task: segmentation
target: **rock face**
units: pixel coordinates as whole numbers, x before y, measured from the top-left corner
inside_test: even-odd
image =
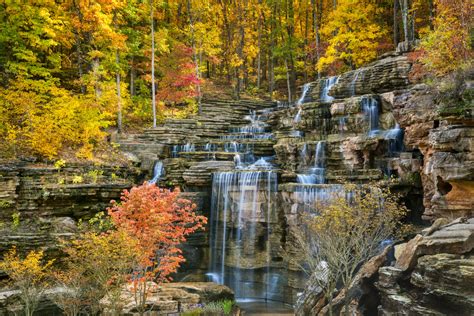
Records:
[[[204,101],[202,114],[186,120],[169,120],[162,126],[119,140],[122,149],[131,153],[142,161],[141,168],[150,173],[157,161],[163,162],[164,170],[158,184],[170,186],[180,186],[183,192],[197,201],[203,211],[217,226],[210,226],[210,233],[195,237],[184,249],[190,259],[178,275],[186,280],[203,280],[207,277],[215,278],[216,274],[206,275],[206,267],[218,258],[220,272],[227,279],[241,279],[235,286],[241,287],[245,297],[255,297],[259,293],[271,293],[281,300],[293,302],[302,290],[305,278],[298,266],[286,258],[301,258],[294,234],[301,227],[306,213],[315,211],[315,205],[340,189],[340,182],[367,183],[392,177],[397,180],[392,190],[402,193],[414,221],[420,223],[423,219],[434,219],[456,211],[458,215],[469,214],[472,204],[470,190],[472,186],[471,125],[467,119],[455,121],[441,115],[439,95],[426,85],[414,85],[409,79],[411,64],[406,55],[396,53],[387,55],[364,68],[307,84],[299,104],[291,106],[261,101]],[[271,172],[276,174],[278,185],[275,195],[268,193],[265,180],[260,179],[259,166],[252,170],[244,170],[238,163],[250,157],[265,157],[274,163]],[[254,177],[260,185],[246,183],[237,174],[255,170]],[[216,186],[216,175],[226,173],[227,185]],[[216,210],[224,212],[215,214],[210,210]],[[235,289],[238,296],[242,293]]]
[[[147,315],[163,315],[178,314],[195,308],[200,304],[229,300],[234,301],[234,295],[232,290],[225,286],[209,282],[179,282],[159,285],[151,283],[147,286],[151,289],[148,295],[146,303]],[[122,314],[127,315],[133,315],[137,313],[134,294],[129,287],[122,292],[121,301],[124,307]],[[106,315],[113,314],[107,310],[103,312]],[[104,302],[106,306],[106,298]]]
[[[379,94],[384,92],[391,91],[406,87],[410,83],[409,74],[411,67],[411,63],[405,55],[395,54],[389,55],[367,66],[342,75],[330,94],[338,99],[346,98],[356,94],[358,95],[378,93]]]
[[[317,204],[341,189],[340,182],[367,183],[393,178],[393,191],[402,194],[413,221],[474,216],[474,171],[472,101],[473,73],[458,81],[456,89],[446,91],[422,84],[415,84],[409,80],[410,62],[406,55],[394,52],[361,69],[309,83],[298,104],[288,104],[266,101],[248,101],[204,100],[201,114],[188,119],[169,119],[162,126],[132,135],[121,135],[117,140],[121,150],[140,167],[141,177],[129,175],[130,171],[105,168],[102,175],[92,167],[66,168],[60,172],[51,167],[5,165],[0,168],[0,220],[10,223],[13,213],[20,212],[20,218],[32,217],[23,228],[4,224],[0,230],[0,252],[17,243],[54,252],[58,238],[66,238],[75,232],[74,220],[104,209],[109,200],[118,198],[122,189],[156,176],[158,186],[180,187],[182,197],[194,200],[201,214],[210,218],[208,231],[191,236],[182,249],[187,261],[174,279],[193,281],[213,280],[231,285],[238,298],[275,299],[293,304],[301,291],[301,314],[314,314],[324,308],[325,301],[314,295],[314,286],[303,292],[307,279],[298,264],[303,256],[296,240],[296,232],[301,229],[306,215],[317,212]],[[454,294],[462,288],[439,289],[440,295],[433,295],[442,284],[434,280],[440,268],[455,269],[451,261],[463,265],[462,273],[468,272],[471,258],[469,227],[465,232],[461,222],[419,237],[404,246],[396,266],[374,269],[384,261],[379,258],[359,280],[356,288],[371,288],[360,297],[367,297],[376,292],[371,282],[378,278],[378,290],[381,294],[381,310],[388,314],[398,308],[424,314],[437,310],[427,303],[418,301],[419,297],[446,299],[459,303],[466,294]],[[85,182],[73,183],[73,178],[81,174],[90,174]],[[376,298],[367,309],[379,304],[378,293]],[[170,299],[170,310],[175,308],[177,300]],[[417,288],[412,297],[403,293]],[[192,301],[197,298],[192,295],[182,295]],[[439,268],[430,271],[430,263]]]
[[[379,270],[379,279],[376,285],[379,290],[381,298],[381,304],[379,308],[379,315],[391,315],[398,313],[405,315],[471,315],[474,308],[474,289],[472,285],[474,281],[474,218],[458,220],[441,227],[428,236],[418,236],[410,242],[411,246],[406,246],[394,267],[384,267]]]
[[[453,218],[461,216],[474,216],[474,143],[473,139],[474,131],[474,120],[472,114],[473,105],[472,96],[472,81],[474,77],[473,73],[468,73],[466,77],[455,82],[459,86],[455,94],[451,93],[448,98],[443,96],[442,92],[424,85],[418,85],[409,90],[404,90],[386,94],[385,98],[393,100],[393,114],[400,126],[405,129],[405,145],[415,151],[419,151],[423,156],[423,162],[421,176],[424,193],[424,219],[433,220],[440,217]]]
[[[0,254],[15,245],[22,251],[43,249],[49,255],[58,255],[58,240],[62,238],[68,238],[76,232],[76,221],[81,218],[89,218],[99,211],[104,211],[109,204],[111,200],[119,198],[122,191],[138,181],[138,176],[131,167],[82,165],[69,164],[59,170],[51,166],[47,166],[28,164],[11,163],[0,165],[0,184],[2,188],[0,196]],[[13,217],[19,218],[14,221]]]
[[[210,282],[181,282],[158,285],[151,282],[148,285],[150,289],[146,303],[146,307],[148,311],[146,315],[163,315],[178,314],[195,308],[199,305],[228,300],[234,301],[234,293],[228,287]],[[21,305],[19,302],[18,291],[0,291],[0,315],[21,314]],[[62,289],[55,288],[46,291],[40,305],[40,309],[34,314],[45,316],[58,315],[62,315],[61,311],[48,299]],[[123,307],[122,315],[137,315],[136,305],[133,292],[130,287],[125,287],[121,296],[121,303]],[[110,311],[104,310],[102,315],[115,315]],[[107,307],[107,298],[105,298],[100,302]]]

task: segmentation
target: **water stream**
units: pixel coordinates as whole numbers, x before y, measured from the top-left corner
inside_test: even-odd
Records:
[[[278,190],[277,173],[272,162],[272,157],[255,157],[253,145],[238,143],[244,134],[248,140],[259,140],[262,134],[272,138],[272,134],[267,132],[266,113],[259,115],[254,111],[247,117],[249,124],[244,126],[232,128],[225,139],[234,139],[234,141],[224,144],[224,150],[234,153],[235,170],[213,173],[212,186],[210,232],[210,265],[208,275],[216,282],[230,286],[234,291],[237,299],[284,300],[279,290],[283,277],[271,268],[271,247],[270,242],[273,226],[276,222],[276,195]],[[250,155],[253,159],[244,158]]]

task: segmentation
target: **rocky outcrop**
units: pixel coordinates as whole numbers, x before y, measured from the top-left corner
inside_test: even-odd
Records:
[[[22,251],[42,249],[49,255],[58,255],[58,240],[71,237],[77,230],[76,221],[81,218],[89,218],[99,211],[104,211],[109,204],[111,200],[119,198],[122,191],[138,181],[138,175],[132,166],[101,166],[73,164],[69,164],[59,169],[52,166],[23,163],[11,163],[0,166],[0,182],[2,189],[0,200],[0,254],[15,245]]]
[[[418,235],[404,246],[394,266],[380,268],[379,273],[379,279],[376,284],[381,297],[381,303],[379,309],[379,315],[391,315],[398,313],[405,315],[471,315],[474,308],[474,290],[472,286],[474,279],[474,218],[466,219],[461,218],[449,224],[432,229],[429,235]]]
[[[362,266],[354,278],[347,290],[341,290],[333,299],[331,303],[331,307],[327,304],[327,300],[324,296],[322,290],[318,285],[316,279],[317,275],[312,275],[305,289],[299,297],[295,307],[295,312],[297,316],[315,315],[329,315],[330,307],[334,315],[343,314],[348,293],[350,293],[350,298],[348,302],[348,308],[351,315],[364,313],[369,314],[376,308],[378,302],[378,298],[375,290],[372,284],[378,276],[378,271],[388,260],[388,254],[392,251],[392,247],[388,246],[378,255],[372,258]]]
[[[423,164],[420,171],[424,194],[424,219],[433,220],[440,217],[448,217],[452,219],[461,216],[472,216],[474,208],[474,120],[472,116],[473,102],[472,96],[474,75],[469,73],[463,78],[457,78],[443,84],[456,86],[445,91],[440,91],[441,88],[431,87],[424,85],[417,85],[408,90],[403,90],[384,94],[384,99],[392,104],[394,117],[405,131],[405,146],[413,151],[419,151],[423,157]],[[448,99],[445,95],[449,95]]]
[[[197,308],[208,303],[229,300],[234,301],[234,294],[231,289],[225,286],[210,282],[185,282],[169,283],[158,285],[149,281],[148,285],[150,289],[146,302],[147,315],[165,315],[176,314]],[[0,291],[0,316],[17,314],[21,314],[22,310],[21,304],[19,300],[19,292],[14,290],[6,291]],[[51,298],[59,292],[65,290],[60,288],[52,288],[45,291],[39,307],[35,314],[47,316],[54,315],[63,315],[58,307],[52,303]],[[125,287],[121,295],[120,301],[123,308],[121,315],[137,315],[136,305],[133,291],[131,285]],[[116,315],[105,309],[102,315]],[[107,298],[103,298],[101,302],[104,306],[107,306]]]
[[[176,314],[197,308],[199,305],[203,305],[212,302],[217,302],[227,300],[234,301],[234,293],[228,287],[210,282],[178,282],[159,285],[151,283],[148,286],[150,289],[145,305],[146,305],[147,315],[165,315]],[[137,313],[136,305],[133,291],[130,286],[123,290],[121,297],[121,302],[123,305],[123,310],[122,314],[131,315]],[[106,305],[107,299],[105,298],[102,302]],[[110,313],[106,310],[103,314],[107,315]]]
[[[409,75],[411,68],[411,63],[406,55],[400,54],[387,54],[382,57],[373,63],[353,71],[345,73],[341,75],[338,82],[329,94],[338,99],[343,99],[354,95],[373,94],[378,94],[403,88],[410,84]]]

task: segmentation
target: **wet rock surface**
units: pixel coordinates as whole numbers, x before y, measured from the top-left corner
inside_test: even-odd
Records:
[[[364,68],[309,83],[300,103],[294,105],[265,101],[204,100],[201,114],[188,119],[170,119],[155,129],[147,129],[142,133],[117,137],[120,148],[139,169],[68,166],[60,172],[52,167],[4,165],[0,166],[0,220],[8,224],[0,227],[0,252],[16,244],[27,250],[42,248],[51,254],[57,253],[57,240],[71,236],[76,232],[75,221],[105,209],[111,199],[117,199],[123,189],[153,177],[157,163],[161,163],[156,184],[169,188],[180,187],[182,197],[192,199],[200,211],[218,226],[209,225],[207,232],[191,236],[183,249],[187,261],[176,276],[179,280],[232,280],[236,294],[254,298],[275,299],[293,304],[301,291],[301,315],[316,315],[326,304],[310,281],[305,289],[307,278],[295,262],[303,256],[295,240],[295,232],[301,229],[304,215],[315,211],[316,204],[338,190],[341,183],[368,183],[393,178],[395,191],[403,194],[414,223],[441,218],[473,217],[474,189],[473,118],[467,106],[473,79],[469,74],[455,96],[450,97],[457,102],[448,102],[436,87],[411,82],[408,75],[412,65],[406,55],[396,53],[387,55]],[[373,311],[375,305],[380,304],[380,313],[388,315],[399,310],[411,315],[438,315],[449,312],[431,304],[437,300],[447,302],[465,311],[471,304],[463,282],[456,273],[469,281],[472,257],[472,221],[435,226],[426,236],[418,236],[399,249],[397,264],[377,269],[383,260],[375,260],[354,287],[363,290],[358,297],[363,302],[372,292],[378,298],[367,308]],[[180,289],[168,289],[165,309],[174,310],[180,303],[171,292],[181,293],[185,304],[198,300],[196,292]],[[73,183],[73,176],[98,174],[99,179]],[[24,226],[13,227],[9,224],[14,212],[20,213]],[[209,273],[212,262],[217,262],[220,275]],[[434,280],[443,269],[453,274],[438,277],[443,281]],[[444,284],[449,281],[462,283],[447,288]],[[361,309],[352,303],[351,310]]]

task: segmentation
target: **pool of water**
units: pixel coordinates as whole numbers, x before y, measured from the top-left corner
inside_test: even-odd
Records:
[[[241,309],[243,315],[247,316],[264,315],[271,316],[290,315],[294,315],[294,311],[292,306],[284,303],[272,301],[267,301],[245,300],[237,300],[237,304]]]

